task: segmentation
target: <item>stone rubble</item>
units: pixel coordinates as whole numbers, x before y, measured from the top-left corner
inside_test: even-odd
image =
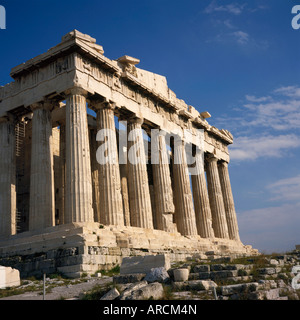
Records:
[[[122,283],[121,291],[124,290],[116,299],[125,300],[132,299],[137,300],[150,299],[165,299],[164,288],[168,287],[171,292],[172,299],[177,300],[201,300],[205,299],[214,300],[214,291],[215,289],[219,300],[300,300],[300,293],[295,290],[291,287],[291,279],[296,275],[289,271],[292,266],[300,262],[300,251],[295,251],[290,254],[270,258],[264,257],[258,257],[256,261],[253,257],[246,258],[238,263],[233,263],[233,258],[225,257],[218,259],[204,260],[198,259],[187,261],[174,265],[168,270],[164,270],[164,268],[152,269],[162,272],[167,272],[169,276],[168,281],[162,277],[161,279],[155,278],[156,282],[148,283],[145,279],[151,279],[150,274],[139,276],[142,281],[130,283],[131,279],[135,281],[133,275],[128,274],[114,277],[114,285],[117,286]],[[187,278],[183,278],[182,271]],[[149,289],[153,290],[151,295]],[[123,284],[128,280],[128,284]],[[178,271],[179,276],[175,275]]]

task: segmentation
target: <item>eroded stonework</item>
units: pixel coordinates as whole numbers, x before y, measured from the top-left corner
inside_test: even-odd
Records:
[[[104,56],[103,48],[91,37],[74,30],[62,38],[61,43],[42,54],[12,69],[11,74],[14,81],[0,89],[0,264],[18,267],[24,276],[43,270],[62,272],[76,277],[83,272],[91,273],[117,263],[125,256],[166,253],[173,261],[212,251],[217,255],[246,255],[257,254],[257,250],[241,244],[228,169],[229,158],[228,146],[234,142],[230,131],[210,126],[207,120],[211,115],[206,111],[200,113],[193,107],[188,105],[168,87],[166,77],[137,68],[139,60],[126,55],[116,60],[111,60]],[[183,145],[188,145],[194,150],[201,149],[204,154],[204,162],[189,165]],[[105,141],[114,155],[112,163],[101,164],[97,159],[97,151]],[[146,146],[145,132],[150,146],[144,162],[135,164],[126,161],[131,151],[138,153]],[[127,124],[126,148],[122,146],[120,132],[125,129],[115,127],[116,119]],[[103,129],[109,129],[110,134],[101,142],[96,134]],[[158,146],[156,163],[152,162],[152,146],[156,142]],[[150,134],[152,129],[159,129],[164,135],[154,136]],[[191,168],[198,168],[198,172],[190,178]],[[182,144],[173,141],[174,136],[179,137]],[[199,128],[203,134],[199,139]],[[170,156],[170,163],[164,163]]]

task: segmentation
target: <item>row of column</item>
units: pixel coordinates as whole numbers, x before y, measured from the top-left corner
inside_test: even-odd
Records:
[[[155,135],[152,142],[157,144],[158,164],[152,164],[155,204],[155,215],[153,219],[147,168],[145,159],[133,164],[129,161],[127,165],[127,181],[130,210],[130,226],[152,229],[154,220],[157,229],[172,232],[176,221],[178,231],[183,235],[193,236],[198,234],[204,238],[223,238],[239,240],[238,229],[227,164],[212,157],[207,160],[207,185],[204,170],[198,170],[199,174],[192,176],[192,194],[184,144],[176,144],[173,160],[173,189],[171,179],[170,168],[167,159],[167,146],[163,135]],[[65,175],[64,212],[63,223],[94,221],[90,150],[86,109],[86,98],[83,90],[75,88],[68,96],[66,103],[66,123],[60,134],[65,136],[65,164],[61,174]],[[52,129],[51,112],[52,104],[47,101],[33,106],[30,196],[29,230],[36,230],[54,225],[54,181],[51,135]],[[98,166],[98,175],[100,222],[106,225],[124,226],[122,191],[114,118],[114,105],[110,103],[95,103],[97,111],[97,130],[105,128],[110,132],[100,144],[105,142],[108,146],[110,160]],[[15,171],[15,151],[14,124],[8,119],[1,119],[0,127],[0,236],[10,235],[16,233],[15,214],[16,210]],[[132,135],[128,141],[128,148],[133,154],[144,150],[142,128],[143,119],[132,117],[128,120],[128,131]],[[143,152],[139,156],[145,156]]]

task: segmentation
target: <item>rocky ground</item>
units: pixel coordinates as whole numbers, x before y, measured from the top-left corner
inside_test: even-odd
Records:
[[[58,275],[50,275],[46,280],[46,300],[146,300],[150,299],[159,300],[292,300],[300,300],[300,291],[292,288],[291,283],[296,274],[292,272],[293,267],[300,262],[300,250],[285,254],[262,255],[255,257],[247,257],[235,259],[229,257],[200,259],[193,259],[172,264],[171,269],[167,270],[160,268],[153,269],[147,274],[132,274],[120,275],[118,266],[109,272],[98,273],[93,276],[84,276],[79,279],[66,279]],[[32,278],[22,280],[21,286],[9,289],[0,289],[0,300],[43,300],[43,281]]]

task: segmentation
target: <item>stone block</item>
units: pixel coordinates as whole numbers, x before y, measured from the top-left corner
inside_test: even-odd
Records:
[[[113,276],[113,282],[116,284],[121,284],[134,283],[142,281],[146,275],[145,273],[140,273],[142,274],[129,274],[123,275]]]
[[[115,288],[112,289],[99,299],[102,300],[113,300],[120,296],[120,295],[119,291]]]
[[[131,294],[126,297],[125,300],[148,300],[150,299],[157,300],[161,299],[164,295],[164,290],[162,284],[157,282],[154,282],[140,288],[131,292]]]
[[[238,275],[238,271],[236,270],[223,270],[221,271],[216,271],[210,272],[210,278],[213,280],[222,279],[232,277],[236,277]]]
[[[199,272],[197,273],[190,273],[189,276],[188,280],[200,280]]]
[[[220,257],[222,258],[217,258],[212,260],[212,262],[219,263],[227,263],[231,262],[233,258],[231,257]]]
[[[197,265],[193,267],[193,271],[194,273],[203,272],[209,272],[210,270],[210,265]]]
[[[199,272],[199,279],[202,280],[210,279],[210,272]]]
[[[143,287],[148,285],[147,281],[139,281],[141,282],[134,283],[132,284],[124,290],[120,296],[119,300],[125,300],[130,296],[132,292],[141,289]]]
[[[270,263],[269,261],[270,264],[275,266],[279,264],[279,261],[275,259],[270,259]]]
[[[185,268],[180,268],[182,269],[176,269],[173,271],[174,277],[174,281],[176,282],[180,282],[187,281],[189,277],[189,269]]]
[[[20,274],[19,270],[8,267],[0,266],[0,289],[2,289],[10,287],[19,286],[20,284]]]
[[[120,269],[120,274],[144,273],[148,273],[153,268],[158,268],[162,267],[166,269],[166,270],[170,269],[170,260],[168,256],[166,255],[148,255],[146,256],[127,257],[123,258],[122,263]]]
[[[213,271],[219,271],[224,270],[225,265],[221,264],[214,264],[210,266],[212,272]]]
[[[281,289],[277,288],[275,289],[268,290],[265,292],[265,296],[267,300],[277,300],[279,298],[280,290]]]
[[[221,295],[227,296],[229,295],[238,294],[246,292],[252,292],[256,291],[258,287],[258,283],[254,282],[252,283],[239,284],[233,285],[221,286]]]
[[[205,290],[212,290],[212,289],[217,287],[217,284],[214,282],[210,280],[191,280],[193,281],[175,282],[173,284],[173,289],[176,290],[182,291],[183,290],[189,291],[194,290],[198,291]]]
[[[263,275],[272,275],[276,273],[275,268],[269,267],[267,268],[261,268],[257,269],[260,274]]]
[[[152,268],[146,275],[144,279],[146,281],[149,283],[158,282],[167,282],[170,278],[168,273],[165,268],[161,267],[159,268]]]

